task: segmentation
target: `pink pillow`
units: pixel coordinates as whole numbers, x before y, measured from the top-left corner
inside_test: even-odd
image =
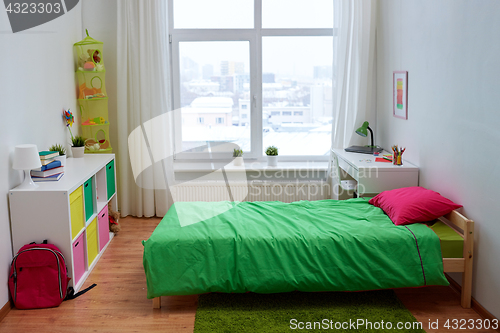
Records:
[[[426,189],[422,187],[407,187],[383,192],[369,200],[369,203],[382,209],[389,217],[395,225],[403,225],[421,222],[425,222],[433,220],[450,212],[455,209],[462,207],[462,205],[458,205],[434,191]]]

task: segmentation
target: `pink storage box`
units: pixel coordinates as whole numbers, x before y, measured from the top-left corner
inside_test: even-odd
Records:
[[[109,207],[105,206],[98,215],[98,223],[99,245],[99,251],[103,251],[102,250],[106,245],[109,241],[109,225],[108,208]]]
[[[73,242],[72,248],[73,246],[73,263],[74,269],[73,286],[76,286],[84,274],[86,269],[85,260],[85,253],[86,247],[84,242],[85,238],[85,231]]]

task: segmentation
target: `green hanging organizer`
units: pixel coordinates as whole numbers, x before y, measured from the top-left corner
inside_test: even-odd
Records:
[[[109,139],[108,97],[106,92],[105,83],[105,70],[103,58],[103,43],[90,37],[86,29],[87,37],[81,41],[74,44],[76,55],[77,68],[76,73],[78,81],[78,101],[80,112],[82,135],[85,139],[85,153],[112,153],[112,148]]]

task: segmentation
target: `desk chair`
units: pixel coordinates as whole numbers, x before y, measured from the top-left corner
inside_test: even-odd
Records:
[[[328,171],[328,180],[331,187],[332,199],[343,200],[357,197],[356,193],[357,183],[355,180],[341,180],[341,173],[337,156],[333,150],[331,150]]]

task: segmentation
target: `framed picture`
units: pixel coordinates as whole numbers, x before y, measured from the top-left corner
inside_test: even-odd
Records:
[[[393,116],[403,119],[408,119],[408,71],[394,71],[393,74]]]

